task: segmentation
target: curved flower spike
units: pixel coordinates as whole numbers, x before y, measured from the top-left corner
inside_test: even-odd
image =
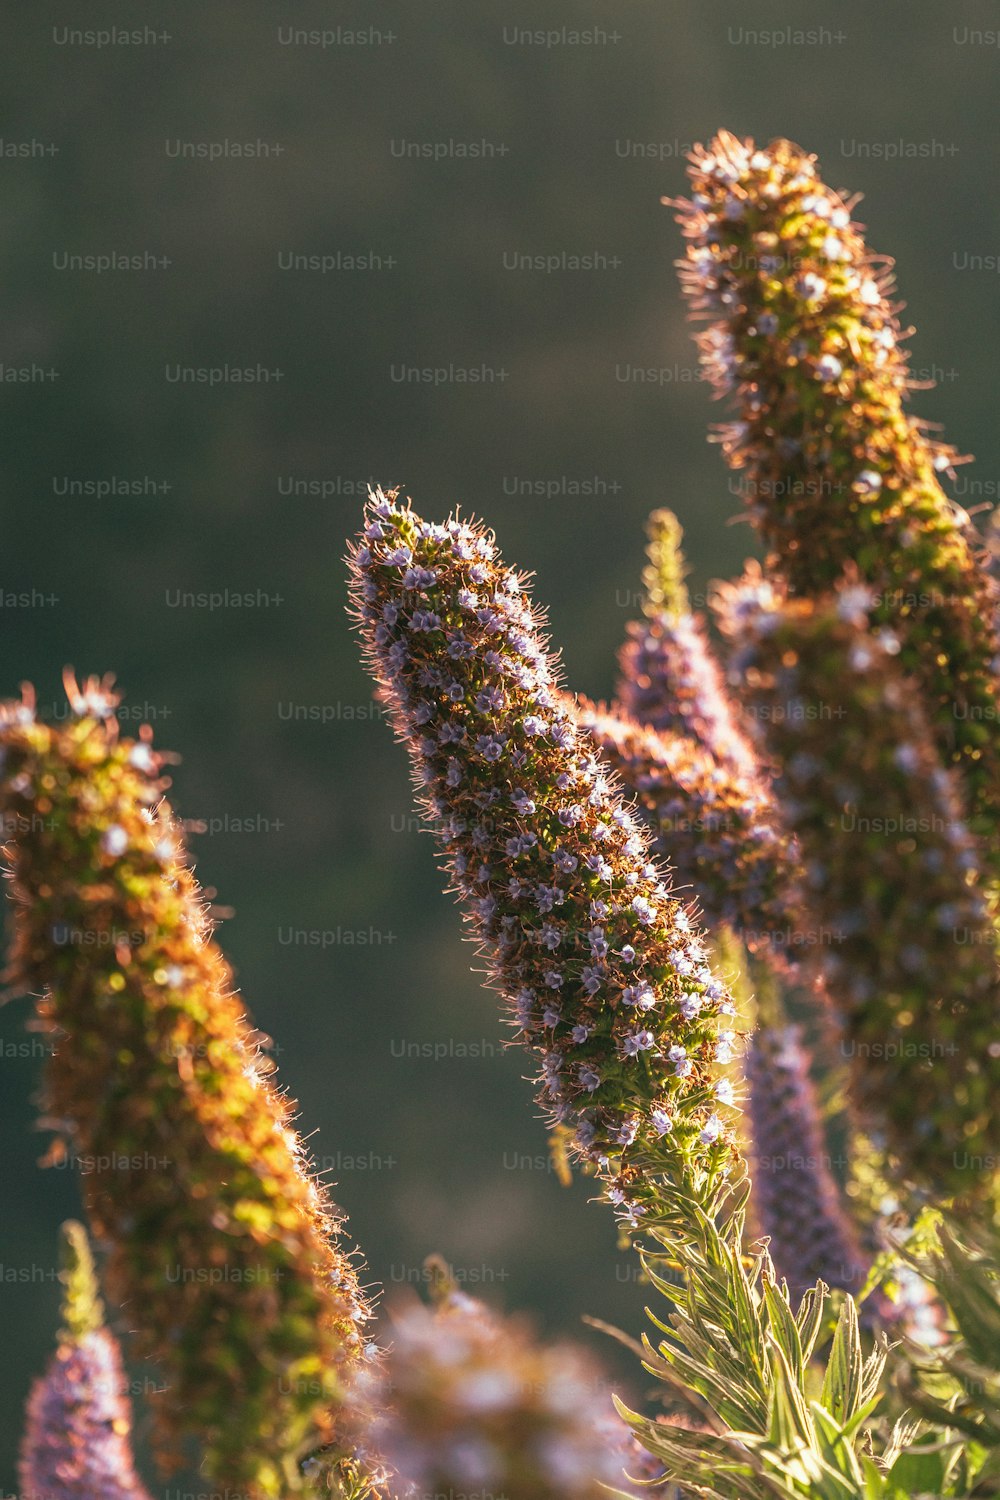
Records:
[[[441,1293],[436,1310],[416,1301],[397,1309],[392,1326],[392,1349],[387,1371],[392,1385],[382,1405],[392,1405],[377,1429],[378,1440],[401,1478],[395,1492],[401,1496],[485,1494],[531,1500],[600,1500],[610,1487],[620,1494],[630,1453],[628,1433],[614,1412],[609,1389],[585,1352],[567,1345],[540,1346],[525,1323],[495,1314],[484,1304],[455,1289]]]
[[[745,778],[761,778],[762,773],[750,744],[736,725],[723,678],[708,641],[701,617],[692,614],[683,580],[682,528],[670,510],[654,511],[647,522],[648,563],[643,573],[645,619],[627,625],[628,639],[619,654],[621,673],[616,696],[626,715],[645,727],[689,735],[714,758]]]
[[[735,396],[740,419],[723,433],[730,465],[744,470],[752,515],[794,595],[816,595],[831,589],[852,560],[871,589],[870,621],[897,629],[903,666],[920,680],[942,762],[960,766],[979,832],[992,833],[1000,807],[1000,755],[995,584],[979,561],[979,545],[965,514],[945,496],[937,475],[955,462],[954,450],[931,441],[904,407],[909,382],[887,270],[877,271],[848,205],[820,180],[813,157],[780,139],[763,150],[724,133],[691,156],[692,199],[676,204],[688,246],[680,277],[694,314],[710,323],[698,337],[702,360],[719,392]],[[1000,848],[993,839],[989,858],[1000,862]]]
[[[733,929],[752,952],[763,953],[779,964],[797,954],[797,940],[807,923],[800,913],[797,886],[802,874],[796,846],[787,834],[765,781],[745,778],[733,765],[719,764],[707,749],[687,735],[654,731],[581,698],[571,704],[577,723],[591,736],[607,761],[636,795],[656,831],[656,850],[672,864],[680,890],[690,887],[700,904],[710,931],[724,924]]]
[[[831,1287],[857,1293],[865,1281],[871,1263],[844,1208],[828,1155],[816,1091],[810,1076],[808,1056],[800,1040],[799,1027],[763,1027],[753,1034],[748,1048],[746,1069],[749,1086],[748,1115],[753,1146],[750,1165],[753,1182],[751,1206],[762,1233],[770,1237],[769,1251],[778,1274],[787,1280],[791,1293],[799,1297],[819,1279]]]
[[[930,1182],[943,1192],[974,1193],[987,1185],[981,1165],[1000,1151],[1000,1120],[993,1105],[1000,1082],[1000,1050],[995,1043],[998,990],[995,939],[978,881],[973,843],[960,815],[953,775],[940,768],[917,689],[901,670],[896,637],[886,629],[872,634],[867,625],[869,597],[864,589],[848,586],[826,601],[784,600],[756,573],[744,585],[725,588],[721,601],[722,625],[738,644],[732,674],[758,709],[753,721],[779,766],[774,788],[803,854],[810,907],[825,922],[835,942],[822,950],[828,988],[846,1007],[854,1092],[864,1112],[888,1125],[890,1142],[908,1178]]]
[[[27,1408],[27,1422],[19,1460],[19,1477],[22,1500],[151,1500],[136,1472],[130,1442],[131,1416],[127,1382],[117,1343],[105,1326],[90,1252],[83,1226],[71,1222],[64,1224],[63,1319],[57,1348],[44,1375],[33,1385]]]
[[[283,1495],[300,1484],[296,1458],[330,1429],[330,1411],[363,1351],[361,1328],[368,1313],[351,1261],[339,1244],[339,1226],[292,1127],[293,1105],[268,1082],[256,1035],[246,1020],[162,796],[161,760],[147,739],[118,739],[114,694],[94,681],[69,692],[77,717],[52,727],[34,722],[29,702],[7,706],[0,715],[0,811],[15,833],[10,846],[16,904],[12,978],[23,990],[44,995],[39,1012],[56,1043],[45,1081],[47,1115],[67,1122],[74,1149],[96,1163],[86,1178],[87,1208],[97,1235],[111,1245],[107,1271],[109,1293],[128,1310],[139,1353],[159,1360],[168,1386],[155,1403],[161,1446],[171,1457],[181,1436],[194,1435],[204,1444],[207,1473],[261,1496]]]
[[[352,592],[370,669],[381,686],[398,734],[408,743],[423,811],[439,836],[469,921],[489,962],[493,983],[509,1001],[519,1036],[541,1061],[541,1099],[554,1123],[574,1127],[579,1148],[611,1173],[628,1166],[630,1151],[658,1154],[665,1172],[714,1180],[732,1148],[713,1088],[719,1016],[732,1010],[723,986],[708,969],[703,947],[651,861],[648,841],[557,692],[556,664],[542,644],[542,618],[525,602],[522,579],[499,562],[494,543],[481,527],[456,520],[434,526],[378,491],[369,504],[364,539],[351,556]],[[626,1191],[619,1180],[611,1189],[613,1199],[634,1210],[645,1189],[639,1173]]]

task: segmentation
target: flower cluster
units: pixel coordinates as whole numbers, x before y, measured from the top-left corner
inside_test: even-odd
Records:
[[[672,864],[680,891],[689,886],[697,898],[712,932],[723,923],[736,931],[747,947],[782,963],[790,949],[785,935],[797,929],[799,871],[796,849],[784,829],[765,781],[745,779],[734,766],[718,763],[703,746],[687,735],[654,731],[581,698],[573,705],[577,722],[592,737],[605,759],[637,796],[657,835],[657,850]]]
[[[992,730],[998,718],[996,586],[978,560],[979,546],[965,514],[944,494],[937,475],[954,463],[954,451],[931,440],[904,408],[909,381],[886,269],[877,270],[847,203],[820,181],[814,159],[784,140],[759,150],[724,133],[691,155],[692,198],[676,204],[688,245],[681,279],[695,315],[710,321],[698,337],[703,362],[719,391],[735,395],[740,419],[722,433],[730,464],[745,471],[751,513],[794,595],[818,595],[832,588],[852,559],[872,591],[870,620],[898,631],[902,664],[923,686],[940,755],[962,769],[978,831],[992,832],[1000,806],[1000,741]]]
[[[97,1166],[85,1179],[87,1209],[97,1235],[112,1246],[107,1268],[109,1292],[128,1309],[138,1353],[160,1360],[167,1388],[154,1404],[166,1457],[183,1433],[196,1433],[205,1445],[207,1472],[258,1495],[283,1495],[298,1483],[296,1462],[303,1446],[330,1430],[330,1411],[363,1352],[367,1310],[350,1257],[340,1246],[340,1226],[292,1128],[293,1106],[266,1078],[271,1066],[242,1010],[163,796],[162,759],[147,740],[118,738],[114,695],[98,683],[69,683],[72,716],[58,728],[36,723],[30,701],[8,705],[0,716],[0,813],[15,833],[10,848],[16,907],[12,974],[19,987],[38,995],[41,1020],[56,1042],[45,1081],[46,1113]]]
[[[653,729],[687,735],[718,762],[748,780],[762,780],[762,773],[750,744],[735,724],[732,708],[701,617],[692,613],[683,579],[682,530],[675,516],[668,510],[654,511],[648,520],[648,562],[643,574],[645,619],[628,623],[628,638],[619,655],[621,674],[617,689],[617,700],[627,717]]]
[[[521,1500],[600,1500],[609,1486],[621,1494],[628,1454],[626,1431],[615,1415],[608,1387],[585,1353],[571,1346],[541,1346],[524,1323],[494,1314],[486,1305],[452,1289],[434,1310],[417,1301],[396,1311],[388,1372],[392,1386],[381,1404],[387,1409],[378,1429],[379,1442],[399,1476],[394,1490],[404,1500],[411,1496],[477,1494],[517,1496]]]
[[[977,879],[975,851],[959,807],[953,773],[940,767],[917,688],[900,669],[898,639],[886,629],[869,629],[867,590],[848,586],[826,601],[785,600],[757,575],[727,589],[720,596],[721,623],[737,644],[732,674],[758,709],[753,719],[779,767],[774,788],[801,848],[809,907],[830,937],[821,949],[828,990],[846,1006],[854,1092],[861,1107],[889,1125],[890,1143],[908,1174],[946,1191],[971,1192],[986,1185],[972,1163],[1000,1147],[1000,1123],[991,1102],[1000,1083],[1000,1049],[996,1042],[997,975],[994,931]]]
[[[82,1225],[64,1224],[63,1323],[56,1351],[44,1375],[34,1383],[28,1402],[26,1426],[20,1454],[19,1473],[21,1500],[149,1500],[148,1492],[135,1471],[130,1439],[131,1417],[127,1383],[118,1345],[104,1324],[92,1261]]]
[[[497,987],[508,1000],[519,1036],[541,1060],[541,1099],[554,1123],[574,1128],[578,1148],[607,1169],[623,1169],[611,1195],[633,1207],[642,1183],[628,1196],[620,1183],[631,1149],[660,1152],[665,1170],[714,1172],[730,1155],[729,1132],[713,1083],[720,1019],[733,1011],[723,984],[710,972],[702,942],[651,860],[648,834],[633,818],[591,743],[559,695],[555,662],[542,645],[542,620],[525,599],[523,580],[499,562],[493,540],[480,528],[456,519],[433,525],[378,491],[368,507],[364,538],[351,557],[352,591],[369,665],[381,688],[398,733],[409,745],[422,808],[446,850],[447,863]]]
[[[871,1258],[864,1255],[858,1235],[845,1210],[828,1152],[816,1091],[810,1075],[809,1057],[796,1026],[764,1027],[756,1031],[747,1052],[748,1110],[752,1148],[750,1165],[753,1177],[752,1212],[761,1233],[770,1237],[769,1251],[779,1275],[785,1278],[793,1295],[799,1297],[820,1278],[830,1287],[857,1292],[865,1280]]]

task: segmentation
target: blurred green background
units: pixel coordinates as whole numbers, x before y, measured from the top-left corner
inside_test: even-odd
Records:
[[[367,480],[403,485],[434,519],[458,503],[495,525],[507,559],[534,571],[574,688],[606,697],[641,566],[643,518],[653,505],[671,504],[685,523],[695,589],[738,568],[752,543],[731,478],[704,433],[720,415],[699,380],[672,267],[680,237],[659,196],[684,192],[684,151],[722,126],[765,139],[785,134],[817,153],[832,185],[863,191],[872,246],[896,257],[902,294],[918,324],[913,364],[939,387],[914,399],[976,463],[955,489],[967,507],[998,495],[996,278],[971,258],[999,253],[996,10],[973,0],[842,0],[841,4],[556,0],[542,3],[148,3],[33,6],[6,18],[2,71],[0,358],[3,368],[2,690],[33,680],[42,704],[59,704],[61,667],[116,672],[134,711],[180,756],[173,796],[183,817],[217,821],[193,840],[200,877],[234,913],[220,933],[256,1022],[275,1037],[280,1072],[377,1282],[397,1294],[433,1249],[445,1253],[473,1290],[594,1345],[638,1394],[629,1359],[578,1322],[584,1311],[640,1331],[644,1296],[616,1245],[612,1216],[549,1173],[522,1055],[504,1048],[495,999],[480,988],[427,839],[415,831],[405,757],[374,711],[345,615],[344,554]],[[80,1200],[75,1170],[41,1170],[32,1106],[42,1062],[23,998],[0,1011],[5,1216],[0,1287],[0,1487],[11,1493],[22,1400],[48,1354],[57,1317],[56,1227]],[[176,367],[280,370],[266,383],[178,383]],[[477,385],[398,379],[401,367],[486,367],[494,377]],[[517,255],[597,255],[600,270],[546,272],[509,268]],[[270,599],[249,609],[183,607],[177,595],[229,589]],[[288,269],[291,256],[375,257],[378,269]],[[143,270],[71,270],[70,255],[139,255]],[[78,33],[115,26],[141,38],[100,46]],[[224,143],[264,143],[257,155],[205,159]],[[200,1491],[191,1475],[155,1490],[176,1500]],[[332,934],[324,947],[287,941],[289,930]]]

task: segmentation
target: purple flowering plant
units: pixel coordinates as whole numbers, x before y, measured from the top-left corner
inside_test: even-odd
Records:
[[[1000,1494],[1000,1141],[997,952],[998,748],[986,725],[998,715],[997,589],[978,536],[941,486],[957,457],[906,413],[907,370],[887,272],[876,269],[849,203],[822,183],[814,160],[784,140],[763,149],[724,133],[691,156],[692,197],[676,203],[687,247],[680,271],[707,373],[738,410],[720,436],[769,555],[715,592],[716,630],[690,607],[678,519],[662,509],[650,517],[642,619],[628,625],[613,702],[595,705],[569,691],[524,576],[502,559],[491,531],[457,513],[426,521],[398,491],[373,490],[348,560],[351,609],[369,673],[410,762],[416,797],[512,1038],[533,1060],[540,1106],[563,1177],[575,1168],[611,1207],[651,1292],[653,1333],[619,1334],[661,1384],[644,1413],[622,1404],[590,1356],[464,1295],[440,1259],[429,1261],[432,1303],[399,1303],[379,1330],[361,1268],[233,988],[166,794],[166,754],[120,735],[110,682],[67,680],[69,719],[40,723],[30,689],[0,712],[0,810],[11,833],[12,984],[36,996],[36,1024],[53,1039],[42,1104],[59,1150],[164,1152],[162,1173],[95,1172],[84,1196],[105,1302],[82,1225],[65,1226],[64,1319],[53,1358],[28,1398],[20,1500],[149,1500],[131,1449],[131,1416],[114,1324],[164,1378],[150,1405],[162,1472],[194,1450],[207,1478],[253,1500],[304,1494],[354,1500],[490,1494],[516,1500],[586,1500],[644,1492],[735,1500],[867,1500]]]

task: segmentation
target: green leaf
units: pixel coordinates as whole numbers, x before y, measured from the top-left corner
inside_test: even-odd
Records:
[[[942,1495],[948,1455],[939,1449],[935,1451],[925,1451],[912,1447],[897,1458],[890,1471],[888,1479],[891,1494],[909,1497],[916,1494]]]
[[[792,1450],[813,1444],[814,1432],[809,1411],[786,1356],[778,1343],[774,1341],[771,1346],[772,1366],[772,1385],[768,1424],[768,1438],[777,1447]]]
[[[819,1402],[810,1402],[809,1406],[817,1436],[819,1448],[825,1460],[847,1478],[860,1487],[863,1481],[863,1473],[852,1442],[844,1430]]]
[[[821,1280],[815,1287],[806,1291],[801,1300],[796,1316],[796,1320],[804,1364],[810,1360],[822,1323],[828,1292],[826,1285]]]
[[[856,1303],[848,1295],[844,1301],[833,1342],[822,1389],[821,1403],[841,1425],[845,1425],[855,1413],[861,1401],[862,1381],[862,1353]]]
[[[786,1298],[781,1294],[771,1280],[767,1278],[763,1285],[763,1292],[769,1319],[770,1331],[784,1354],[797,1384],[801,1384],[803,1369],[803,1352],[798,1328]]]

